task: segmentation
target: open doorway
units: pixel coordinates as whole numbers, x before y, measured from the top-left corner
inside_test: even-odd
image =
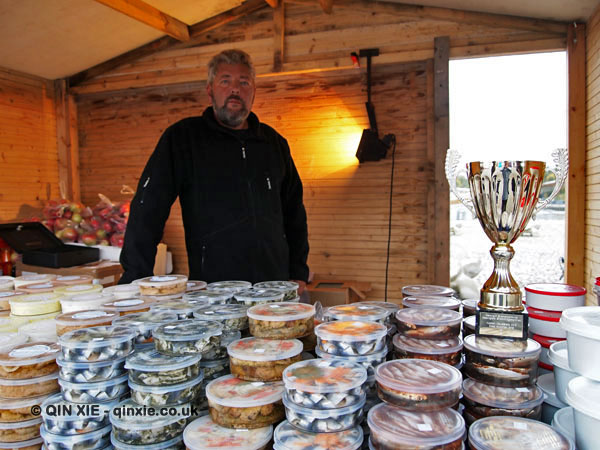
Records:
[[[537,160],[552,163],[551,152],[556,148],[567,148],[567,61],[565,52],[544,53],[450,61],[450,147],[462,153],[464,162],[498,160]],[[539,213],[513,245],[516,252],[511,264],[511,273],[521,286],[536,282],[564,282],[565,235],[566,235],[564,187],[549,207]],[[451,284],[463,298],[479,298],[479,289],[492,273],[493,262],[489,253],[492,243],[483,232],[479,221],[450,193],[450,268]],[[547,172],[541,196],[548,196],[553,187],[554,174]],[[465,177],[456,183],[468,197],[468,185]]]

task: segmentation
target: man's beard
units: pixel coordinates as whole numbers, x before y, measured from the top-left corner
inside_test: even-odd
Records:
[[[214,112],[218,120],[225,125],[229,127],[235,128],[241,125],[247,118],[249,114],[246,104],[241,98],[235,95],[232,95],[226,99],[222,106],[218,106],[213,95],[211,96]],[[226,105],[232,98],[238,101],[242,104],[242,108],[238,110],[234,111],[229,110]]]

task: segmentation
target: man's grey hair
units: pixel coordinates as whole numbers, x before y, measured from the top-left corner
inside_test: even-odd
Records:
[[[211,85],[216,75],[219,64],[241,64],[247,67],[250,71],[252,80],[255,81],[255,70],[250,55],[243,51],[238,49],[228,49],[230,50],[225,50],[214,56],[210,61],[208,65],[208,76],[207,83]]]

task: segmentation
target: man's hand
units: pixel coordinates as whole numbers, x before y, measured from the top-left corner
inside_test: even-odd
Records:
[[[298,291],[298,296],[300,296],[302,294],[306,287],[306,282],[301,280],[289,280],[298,283],[299,286]]]

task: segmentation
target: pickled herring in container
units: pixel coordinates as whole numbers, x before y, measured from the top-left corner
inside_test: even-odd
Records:
[[[396,334],[393,339],[394,350],[396,358],[412,358],[434,360],[440,361],[453,366],[458,365],[461,361],[463,342],[460,337],[443,340],[431,340],[410,338],[400,334]]]
[[[455,291],[451,288],[443,286],[431,285],[410,285],[402,287],[402,293],[403,297],[411,297],[434,296],[441,296],[450,297],[454,295]]]
[[[128,314],[124,316],[119,316],[113,320],[113,325],[119,325],[134,329],[137,333],[135,340],[135,344],[144,344],[153,342],[152,332],[161,325],[164,324],[177,321],[177,314],[166,312],[160,312],[149,311],[145,312]]]
[[[247,312],[248,308],[244,305],[230,304],[218,304],[212,305],[196,306],[193,313],[193,317],[198,320],[205,321],[216,321],[222,324],[224,331],[240,331],[248,328],[248,319]]]
[[[207,285],[206,290],[211,291],[223,292],[234,293],[253,288],[252,287],[252,283],[246,281],[234,280],[230,280],[228,281],[222,281],[210,283]]]
[[[355,304],[333,306],[328,309],[328,315],[332,320],[347,321],[363,321],[385,323],[387,319],[391,314],[390,310],[374,305],[364,305],[361,303],[353,303]]]
[[[383,349],[375,353],[356,356],[344,356],[332,355],[323,351],[319,348],[315,348],[316,355],[320,358],[327,360],[339,360],[361,365],[366,371],[368,377],[373,379],[373,386],[374,382],[375,368],[380,364],[386,361],[388,351],[385,346]]]
[[[203,305],[226,304],[234,303],[233,292],[225,290],[226,291],[217,290],[213,291],[209,290],[202,290],[185,293],[183,296],[183,300],[189,304],[196,304],[198,307]]]
[[[409,411],[384,403],[372,407],[368,414],[367,422],[371,432],[370,439],[373,448],[379,450],[460,450],[462,446],[462,440],[465,433],[465,422],[461,415],[451,408],[447,408],[431,412]]]
[[[115,300],[106,302],[101,305],[99,309],[104,309],[108,311],[118,312],[121,316],[136,313],[149,311],[155,302],[155,300],[148,298],[143,298],[122,298]]]
[[[283,302],[292,301],[298,297],[298,291],[299,287],[298,283],[291,281],[265,281],[263,282],[255,283],[253,286],[254,289],[273,289],[282,291],[284,293]]]
[[[45,450],[74,450],[78,449],[93,450],[98,450],[110,448],[110,438],[111,426],[109,425],[93,432],[75,435],[62,435],[49,432],[43,424],[40,429],[40,433],[43,439]]]
[[[284,295],[282,291],[275,289],[250,289],[235,292],[234,297],[237,303],[243,304],[249,307],[260,304],[275,302],[282,302]]]
[[[398,311],[395,316],[397,322],[398,332],[408,337],[422,339],[449,339],[458,337],[461,330],[462,315],[455,311],[438,308],[424,308],[406,308]]]
[[[378,394],[383,401],[409,411],[435,411],[457,404],[462,390],[462,376],[459,370],[443,362],[417,359],[399,359],[386,362],[378,366],[375,371]]]
[[[60,296],[53,293],[43,293],[39,294],[28,294],[20,296],[10,297],[9,302],[11,310],[11,314],[17,316],[35,316],[53,313],[60,311]]]
[[[194,379],[188,380],[181,383],[175,384],[152,386],[138,384],[129,379],[129,386],[131,390],[131,399],[139,405],[154,406],[176,405],[196,401],[203,391],[203,375],[201,374]]]
[[[232,342],[227,348],[230,359],[230,369],[232,374],[241,379],[249,381],[280,381],[284,370],[290,365],[301,360],[301,354],[304,347],[300,341],[295,339],[287,340],[270,340],[251,337]]]
[[[270,339],[290,339],[303,337],[313,332],[314,328],[314,320],[315,310],[314,306],[300,303],[291,303],[270,303],[251,307],[247,312],[250,328],[250,332],[254,337]]]
[[[28,379],[52,374],[58,371],[58,367],[56,363],[56,357],[60,350],[58,344],[49,342],[34,342],[20,345],[5,353],[0,353],[0,378],[9,379]]]
[[[66,401],[79,404],[83,404],[100,403],[117,400],[129,392],[129,388],[127,382],[128,378],[126,374],[119,377],[110,379],[104,381],[88,383],[73,383],[59,378],[58,382],[61,388],[62,396]]]
[[[322,323],[315,328],[315,333],[317,337],[317,348],[326,353],[341,356],[356,356],[376,353],[385,348],[386,344],[387,327],[382,324],[374,322],[352,321],[334,321],[332,322]]]
[[[186,448],[190,450],[213,450],[226,448],[236,450],[261,450],[266,448],[271,439],[273,432],[273,427],[269,425],[265,427],[247,430],[227,428],[221,426],[217,424],[208,416],[197,418],[187,426],[183,434],[183,438]]]
[[[346,407],[358,403],[363,395],[363,385],[367,378],[366,370],[362,366],[346,361],[336,360],[312,359],[295,363],[287,367],[283,373],[283,379],[288,399],[297,405],[313,409],[330,409]]]
[[[402,303],[405,308],[417,308],[428,307],[441,308],[459,311],[460,306],[462,305],[461,301],[453,297],[433,296],[423,296],[421,297],[403,297]]]
[[[72,331],[62,335],[58,338],[61,346],[62,356],[65,361],[82,362],[90,362],[112,360],[121,358],[126,356],[133,351],[133,341],[136,334],[135,330],[120,326],[98,326],[100,327],[85,328]]]
[[[60,393],[47,397],[41,405],[41,414],[43,419],[44,425],[49,432],[62,435],[76,435],[92,432],[110,425],[109,416],[110,409],[118,402],[100,403],[91,404],[88,406],[82,407],[64,400]]]
[[[173,356],[196,354],[204,355],[220,347],[222,331],[223,327],[220,323],[212,321],[200,321],[193,319],[189,319],[162,325],[153,331],[153,335],[155,347],[158,352]]]
[[[273,450],[356,450],[360,448],[363,442],[363,432],[361,427],[355,427],[344,431],[333,433],[312,433],[303,431],[293,427],[288,421],[284,421],[275,428]]]
[[[115,318],[120,317],[118,313],[95,309],[95,310],[78,311],[61,314],[54,319],[56,324],[56,334],[60,336],[68,332],[79,329],[100,326],[110,326]]]
[[[265,427],[278,422],[285,417],[282,401],[284,387],[282,382],[275,382],[269,383],[245,381],[230,375],[211,381],[206,387],[206,395],[212,420],[219,425],[229,428],[244,428],[251,429]]]
[[[140,290],[140,294],[146,296],[148,295],[153,296],[158,296],[179,294],[186,292],[188,277],[184,275],[166,275],[162,276],[152,276],[141,279],[136,282]]]
[[[90,383],[106,381],[123,376],[128,373],[125,368],[125,357],[111,360],[106,360],[94,362],[80,362],[66,361],[60,354],[57,358],[57,363],[59,367],[59,375],[60,379],[75,383]]]
[[[199,364],[201,357],[199,354],[180,356],[170,356],[159,353],[153,348],[149,348],[136,351],[127,357],[125,368],[129,369],[129,374],[130,380],[139,385],[156,386],[163,386],[183,383],[198,378],[202,373]]]

